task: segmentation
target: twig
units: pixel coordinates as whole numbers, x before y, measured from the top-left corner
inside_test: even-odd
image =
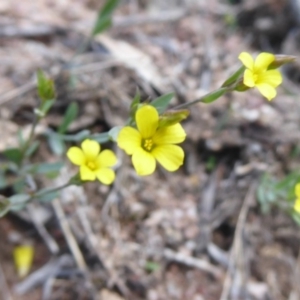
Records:
[[[32,90],[36,87],[36,80],[31,80],[33,81],[28,82],[22,86],[7,92],[8,93],[4,93],[0,98],[0,106],[19,96],[21,96]]]
[[[29,24],[31,25],[20,26],[12,25],[3,26],[0,31],[0,37],[26,37],[24,38],[33,37],[50,36],[56,34],[59,29],[45,24],[33,25]],[[62,31],[62,29],[59,30]]]
[[[296,264],[294,273],[293,288],[289,296],[289,300],[299,300],[300,298],[300,287],[299,283],[300,273],[300,247],[299,250]]]
[[[34,205],[31,202],[27,207],[29,215],[31,216],[32,221],[41,237],[42,237],[45,243],[52,254],[57,254],[59,251],[59,247],[55,240],[53,238],[46,229],[44,225],[37,216],[36,213]]]
[[[5,300],[13,300],[13,298],[9,289],[6,279],[5,274],[2,268],[1,263],[0,264],[0,292],[1,290],[0,299],[1,299],[1,295],[3,297],[2,299]]]
[[[215,200],[216,192],[219,180],[221,167],[218,167],[217,169],[210,178],[208,183],[206,184],[204,189],[201,195],[201,203],[199,200],[198,207],[199,221],[199,225],[200,231],[197,240],[197,251],[201,251],[206,248],[211,239],[211,216],[213,209]]]
[[[32,289],[42,284],[48,280],[46,279],[53,277],[61,268],[66,267],[72,265],[73,261],[70,255],[64,255],[58,258],[52,259],[46,264],[31,274],[25,279],[21,282],[14,286],[14,291],[19,295],[23,295],[30,291]]]
[[[177,9],[178,10],[169,11],[165,11],[154,14],[145,14],[131,15],[127,17],[114,17],[113,20],[113,26],[116,27],[123,27],[141,25],[155,23],[169,22],[176,21],[188,15],[188,11],[187,10]]]
[[[243,278],[239,278],[239,285],[245,285],[245,280],[243,274],[244,261],[242,255],[244,250],[243,248],[242,235],[244,228],[248,211],[251,204],[253,200],[256,187],[256,183],[253,183],[250,187],[245,198],[244,202],[239,215],[234,236],[233,244],[229,260],[229,265],[224,282],[223,287],[222,293],[220,299],[221,300],[225,300],[229,299],[230,294],[233,280],[233,274],[230,273],[236,270],[240,273],[238,275]]]
[[[178,253],[170,249],[165,248],[163,252],[163,255],[166,259],[178,262],[179,263],[184,264],[188,266],[196,268],[206,272],[209,273],[217,278],[221,278],[223,276],[223,272],[220,269],[206,261],[201,259],[185,255],[181,253]]]
[[[83,256],[80,250],[76,240],[72,232],[63,209],[59,198],[58,198],[53,201],[52,200],[52,205],[56,214],[58,220],[71,252],[79,269],[82,271],[86,271],[87,267]]]
[[[99,242],[98,244],[99,241],[97,237],[94,233],[90,224],[89,219],[86,213],[86,208],[81,205],[81,206],[77,211],[78,216],[83,228],[89,243],[92,248],[94,252],[97,256],[99,260],[103,265],[104,269],[108,272],[109,277],[110,277],[112,282],[118,287],[123,294],[124,295],[129,295],[129,293],[128,289],[124,283],[120,280],[119,280],[117,276],[112,276],[111,271],[106,262],[100,251]]]

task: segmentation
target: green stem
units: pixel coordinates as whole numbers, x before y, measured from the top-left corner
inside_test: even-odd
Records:
[[[56,187],[52,189],[45,190],[39,191],[35,193],[32,194],[30,198],[26,201],[28,203],[39,197],[47,195],[47,194],[55,192],[63,189],[69,186],[74,184],[72,180],[71,178],[71,180],[64,184],[60,186]]]
[[[31,129],[30,133],[28,138],[21,149],[22,155],[22,160],[21,165],[23,161],[26,154],[26,150],[27,151],[34,136],[34,134],[36,127],[39,122],[41,118],[36,116],[36,117],[32,126]]]
[[[176,109],[180,109],[187,108],[195,104],[200,102],[205,103],[210,103],[216,100],[223,95],[228,92],[232,91],[234,89],[231,87],[222,87],[218,89],[203,96],[197,99],[190,102],[184,103],[173,108]]]

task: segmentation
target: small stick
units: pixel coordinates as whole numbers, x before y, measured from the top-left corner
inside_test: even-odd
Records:
[[[32,90],[36,87],[36,80],[31,80],[33,81],[30,81],[20,87],[17,88],[9,91],[8,92],[3,94],[0,98],[0,106],[19,96],[21,96]]]
[[[163,255],[166,259],[175,261],[179,263],[184,264],[188,266],[196,268],[211,274],[217,278],[222,278],[223,274],[223,273],[220,269],[206,261],[201,259],[185,255],[181,253],[178,253],[170,249],[166,248],[163,252]]]
[[[242,239],[242,235],[247,216],[248,211],[254,196],[256,185],[254,182],[250,187],[245,198],[244,202],[239,215],[234,236],[233,244],[229,260],[229,266],[227,270],[226,277],[224,281],[223,288],[220,300],[227,300],[230,294],[232,284],[233,280],[231,272],[233,272],[235,267],[240,268],[245,264],[242,261],[241,254],[243,250]],[[240,278],[241,284],[245,283],[244,282],[243,278]],[[239,269],[238,272],[242,273],[243,271]],[[237,257],[238,258],[238,262],[234,259]]]
[[[29,214],[31,217],[33,223],[40,236],[42,237],[45,243],[52,254],[57,254],[59,251],[59,247],[55,240],[53,238],[46,229],[45,227],[36,215],[35,208],[33,204],[31,202],[27,207]]]
[[[85,272],[87,268],[84,258],[80,250],[77,242],[72,232],[61,204],[59,199],[57,197],[52,203],[55,213],[60,224],[60,226],[63,232],[71,252],[72,252],[74,258],[78,267],[81,271]]]
[[[0,296],[4,297],[1,299],[6,300],[13,300],[13,298],[8,286],[6,279],[5,274],[1,265],[1,262],[0,265],[0,289],[1,293]]]

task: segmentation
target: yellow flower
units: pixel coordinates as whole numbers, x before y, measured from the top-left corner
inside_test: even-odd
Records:
[[[146,105],[137,110],[135,118],[137,129],[127,126],[121,129],[117,139],[118,146],[125,151],[128,155],[132,155],[132,163],[137,173],[142,176],[149,175],[155,171],[156,165],[156,160],[166,169],[171,172],[177,170],[183,163],[184,153],[181,147],[174,145],[183,142],[186,136],[185,132],[181,125],[178,123],[174,125],[159,128],[159,115],[156,109],[150,105]]]
[[[300,183],[296,184],[295,188],[295,192],[296,198],[294,205],[294,210],[299,213],[300,213]]]
[[[276,91],[275,88],[282,83],[282,78],[281,73],[277,70],[268,70],[268,68],[275,59],[274,55],[270,53],[260,53],[254,61],[254,60],[250,54],[246,52],[242,52],[239,56],[239,58],[242,62],[246,68],[244,74],[244,78],[243,83],[247,86],[251,88],[253,87],[257,87],[261,94],[269,100],[273,99],[276,95]]]
[[[98,142],[91,140],[87,139],[82,142],[81,146],[82,150],[78,147],[72,147],[67,151],[67,156],[73,164],[80,166],[80,176],[81,180],[88,181],[93,181],[97,178],[101,182],[106,185],[110,184],[114,181],[115,177],[115,172],[110,168],[115,164],[117,160],[115,154],[110,150],[105,150],[100,153],[100,146]]]
[[[22,277],[26,276],[29,272],[31,268],[33,259],[34,252],[34,248],[32,246],[28,245],[22,245],[16,247],[13,252],[14,261],[16,266],[17,271],[19,276]]]

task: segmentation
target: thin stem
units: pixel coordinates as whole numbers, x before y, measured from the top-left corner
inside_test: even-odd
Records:
[[[68,182],[60,186],[56,187],[52,189],[45,190],[39,191],[35,193],[32,194],[30,198],[26,201],[28,203],[32,201],[36,198],[47,195],[47,194],[55,192],[63,189],[69,186],[74,184],[74,183],[71,178]]]
[[[22,148],[21,150],[22,154],[22,162],[25,156],[26,152],[27,151],[34,136],[34,133],[37,125],[41,119],[41,118],[36,116],[36,117],[32,126],[31,129],[29,136]]]
[[[184,103],[173,108],[176,109],[180,109],[187,108],[197,103],[201,102],[208,103],[212,102],[216,100],[223,95],[228,92],[232,91],[234,89],[231,87],[221,87],[221,88],[206,94],[199,98],[190,102]],[[208,101],[209,99],[214,99],[209,101]]]

